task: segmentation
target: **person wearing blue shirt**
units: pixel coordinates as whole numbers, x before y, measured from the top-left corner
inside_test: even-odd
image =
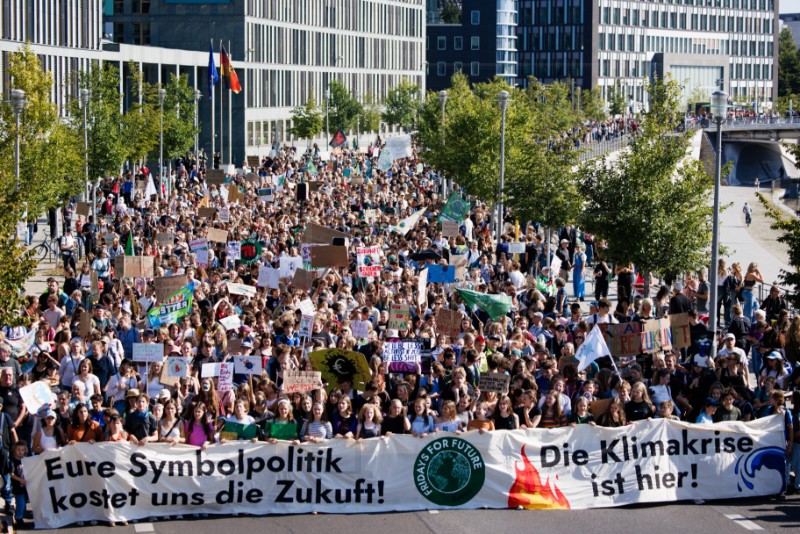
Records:
[[[710,397],[706,399],[704,411],[699,414],[695,422],[699,424],[706,423],[713,423],[713,416],[719,406],[719,402]]]
[[[282,323],[283,333],[280,335],[276,336],[275,341],[276,344],[282,344],[287,345],[293,347],[298,347],[300,344],[300,337],[294,331],[294,326],[292,322],[287,320]]]
[[[120,320],[118,329],[117,330],[117,336],[122,345],[126,359],[132,359],[133,355],[133,343],[140,343],[140,333],[137,327],[131,325],[131,317],[125,312]]]

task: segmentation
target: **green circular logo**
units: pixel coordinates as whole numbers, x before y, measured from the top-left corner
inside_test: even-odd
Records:
[[[468,441],[455,437],[445,437],[431,441],[419,452],[414,465],[414,479],[417,490],[429,501],[442,506],[460,506],[471,500],[481,489],[485,480],[485,465],[479,451]]]

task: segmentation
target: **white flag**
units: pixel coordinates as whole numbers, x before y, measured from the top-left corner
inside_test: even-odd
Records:
[[[579,361],[578,372],[580,372],[587,368],[595,360],[604,356],[610,355],[610,352],[600,329],[596,326],[590,330],[583,343],[579,347],[574,357]]]
[[[404,236],[411,230],[415,227],[424,214],[427,208],[424,208],[415,212],[411,215],[400,221],[397,226],[390,226],[390,230],[394,232],[398,233]]]

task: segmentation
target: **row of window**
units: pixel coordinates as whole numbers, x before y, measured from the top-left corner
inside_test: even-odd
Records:
[[[453,36],[453,50],[459,51],[463,49],[463,36]],[[444,51],[442,50],[447,50],[447,36],[437,36],[437,50]],[[470,36],[470,50],[480,50],[480,36]],[[425,48],[429,49],[429,45]]]
[[[452,71],[448,72],[448,63],[441,61],[436,63],[436,76],[443,77],[459,72],[463,72],[463,63],[459,61],[454,62],[452,65]],[[480,62],[476,61],[473,61],[469,63],[470,69],[470,76],[479,76],[480,72]]]
[[[604,7],[601,11],[601,23],[606,24],[612,24],[616,26],[636,26],[669,29],[675,29],[730,32],[747,33],[773,34],[774,16],[761,17],[724,15],[670,11],[652,11],[645,9],[625,9]]]
[[[638,78],[650,75],[651,61],[645,61],[614,59],[601,59],[599,60],[599,73],[601,77],[620,78]],[[769,64],[754,64],[737,62],[735,63],[731,62],[730,67],[730,78],[738,80],[771,80],[773,73],[773,66]]]
[[[750,40],[746,41],[708,38],[697,38],[643,35],[636,36],[632,35],[609,34],[600,31],[598,39],[598,50],[637,52],[655,52],[708,55],[708,54],[759,57],[773,57],[774,45],[773,40],[764,40],[760,41]],[[534,50],[559,50],[562,43],[558,38],[558,34],[552,36],[548,34],[546,39],[541,37],[537,42],[535,34],[532,43],[540,45]]]
[[[91,0],[70,0],[75,4],[73,9],[64,9],[59,2],[50,1],[48,2],[24,0],[3,0],[0,4],[0,39],[21,42],[29,42],[42,45],[89,49],[98,49],[101,35],[102,19],[102,11],[98,2]]]

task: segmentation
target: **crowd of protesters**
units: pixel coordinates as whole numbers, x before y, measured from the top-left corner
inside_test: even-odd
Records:
[[[653,297],[641,294],[641,279],[633,265],[611,265],[603,256],[604,244],[570,226],[554,233],[548,255],[547,233],[532,222],[518,230],[509,218],[499,244],[491,239],[491,211],[477,202],[458,224],[458,235],[445,236],[437,219],[444,205],[439,177],[413,157],[394,160],[390,168],[380,171],[377,145],[362,151],[334,150],[326,162],[289,146],[277,148],[256,167],[232,175],[229,185],[209,184],[192,160],[178,167],[173,184],[155,195],[146,195],[147,171],[109,179],[102,184],[102,204],[89,217],[77,217],[74,204],[65,208],[67,225],[78,226],[74,239],[83,239],[86,257],[69,254],[64,277],[50,278],[45,293],[30,296],[22,313],[32,321],[32,327],[4,327],[0,347],[0,435],[5,456],[6,485],[1,488],[7,513],[15,496],[17,521],[24,521],[25,482],[19,458],[78,443],[125,441],[142,446],[158,442],[204,448],[225,440],[324,442],[331,439],[389,439],[396,434],[423,436],[436,432],[495,431],[587,424],[617,427],[659,417],[697,422],[742,421],[785,412],[784,398],[800,384],[800,318],[792,318],[777,287],[761,302],[754,298],[753,285],[761,281],[757,263],[745,270],[720,263],[720,307],[727,327],[716,359],[708,357],[711,334],[705,327],[709,290],[704,271],[675,277]],[[678,313],[689,313],[693,346],[630,358],[602,358],[579,372],[575,353],[595,324],[643,321]],[[312,222],[347,234],[350,266],[319,269],[309,290],[284,277],[277,287],[257,287],[260,267],[301,255],[303,229]],[[288,370],[312,370],[308,353],[334,347],[362,353],[373,374],[361,392],[348,381],[307,393],[283,393],[283,373]],[[177,322],[152,329],[146,313],[159,305],[152,279],[118,277],[113,259],[127,253],[155,258],[155,277],[185,275],[194,297],[193,309]],[[429,338],[433,360],[411,372],[391,373],[382,357],[385,342],[406,338]],[[211,228],[228,230],[228,241],[257,240],[263,251],[252,265],[229,258],[226,243],[209,242],[208,264],[200,265],[188,242],[206,236]],[[161,363],[146,365],[131,360],[135,343],[163,344],[165,356],[185,356],[190,372],[175,385],[162,385]],[[261,357],[262,376],[235,375],[233,390],[218,392],[217,378],[202,376],[203,363],[228,361],[236,354]],[[468,258],[453,284],[429,283],[420,297],[418,274],[427,263],[447,264],[454,254]],[[466,305],[454,287],[512,297],[509,313],[493,320],[484,310]],[[47,382],[57,401],[36,413],[28,413],[18,389],[37,381]],[[383,251],[380,275],[365,279],[357,276],[356,248],[376,245]],[[436,314],[441,307],[462,313],[459,335],[448,337],[437,328]],[[480,376],[489,372],[508,373],[511,382],[507,392],[480,391]],[[389,307],[394,303],[408,304],[412,312],[407,330],[389,329]],[[795,396],[794,414],[787,415],[787,449],[797,474],[800,470],[800,454],[793,448],[799,403]],[[310,297],[315,309],[311,334],[300,338],[301,302]],[[357,340],[351,330],[351,321],[370,321],[368,337]],[[35,340],[22,354],[12,354],[14,344],[35,330]],[[426,211],[414,228],[400,230],[403,219],[422,209]],[[255,287],[252,295],[230,293],[228,283]],[[238,314],[242,325],[230,331],[220,321]],[[525,253],[510,254],[510,243],[525,242]],[[214,216],[198,216],[201,207],[218,209]],[[611,283],[617,284],[616,303],[608,300]],[[555,256],[560,260],[560,272],[549,272]],[[156,239],[160,233],[175,236],[169,243]],[[595,300],[589,302],[587,286],[593,286]],[[411,259],[424,250],[428,259]],[[231,203],[234,187],[242,193]]]

